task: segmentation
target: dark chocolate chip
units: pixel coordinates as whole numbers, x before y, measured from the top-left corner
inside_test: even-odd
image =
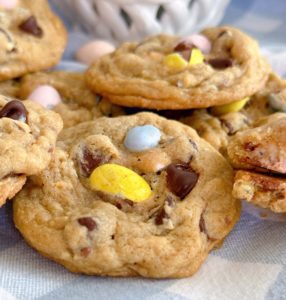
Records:
[[[168,195],[166,198],[165,202],[166,202],[168,206],[173,207],[174,207],[176,203],[175,202],[174,198]]]
[[[97,225],[95,221],[90,217],[82,217],[84,218],[79,218],[78,221],[79,224],[86,227],[89,230],[87,231],[92,231],[97,228]]]
[[[87,247],[83,248],[80,250],[81,256],[86,257],[91,253],[92,249],[90,247]]]
[[[183,163],[181,164],[170,164],[167,168],[166,170],[167,174],[167,185],[171,192],[180,198],[180,199],[184,199],[191,191],[195,186],[198,180],[199,175],[193,170],[191,168],[188,164]]]
[[[189,60],[191,56],[191,52],[194,47],[195,46],[191,43],[186,41],[182,41],[177,45],[175,46],[174,51],[179,53],[186,61],[190,61]]]
[[[181,42],[174,47],[174,51],[179,52],[185,51],[187,50],[191,50],[194,46],[191,42],[185,41],[183,41]]]
[[[42,37],[43,35],[43,31],[41,27],[39,27],[37,20],[34,16],[30,16],[30,17],[19,25],[19,28],[23,31],[34,36],[38,37]]]
[[[204,213],[202,213],[200,218],[199,225],[200,231],[206,234],[207,236],[207,232],[205,223],[204,216],[203,218]]]
[[[27,122],[27,118],[28,112],[27,110],[21,101],[17,100],[13,100],[9,102],[1,109],[0,114],[0,118],[7,117],[5,118],[10,118],[16,120],[22,121],[23,122]]]
[[[209,64],[214,68],[217,69],[225,69],[229,67],[233,66],[233,61],[231,59],[225,58],[213,58],[215,59],[210,59],[206,62]]]
[[[259,145],[256,145],[251,142],[248,142],[244,144],[244,148],[246,151],[250,151],[250,152],[255,150],[258,146]]]
[[[80,165],[84,176],[89,177],[89,176],[95,168],[96,168],[101,164],[107,161],[106,160],[103,155],[96,155],[94,154],[86,148],[83,152],[83,156],[81,160],[80,161]]]
[[[156,225],[162,225],[163,223],[163,219],[169,218],[169,215],[166,213],[164,208],[162,208],[158,213],[155,218],[155,220],[154,220]]]

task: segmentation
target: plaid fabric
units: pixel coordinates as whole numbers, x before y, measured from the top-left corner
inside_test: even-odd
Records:
[[[0,300],[30,300],[34,299],[73,300],[116,299],[121,300],[153,299],[160,300],[172,299],[181,300],[185,299],[200,300],[234,300],[286,299],[286,232],[285,228],[286,214],[276,215],[269,214],[266,219],[260,218],[268,212],[260,212],[250,206],[244,207],[241,219],[234,230],[226,240],[222,248],[212,252],[198,273],[191,278],[176,280],[150,280],[138,278],[130,279],[100,278],[71,274],[62,267],[44,258],[28,247],[12,224],[11,202],[6,205],[0,209]],[[232,0],[222,23],[237,26],[259,39],[263,47],[264,53],[268,55],[275,69],[282,74],[286,74],[286,22],[285,17],[286,5],[285,0],[275,0],[271,1],[255,0],[244,1]],[[88,38],[76,32],[72,36],[70,46],[65,55],[65,61],[61,63],[61,68],[82,68],[79,64],[69,63],[76,44]]]

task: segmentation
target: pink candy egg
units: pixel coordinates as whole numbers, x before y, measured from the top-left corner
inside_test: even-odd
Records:
[[[0,0],[0,8],[9,9],[7,10],[15,8],[17,6],[18,2],[18,0]]]
[[[180,40],[179,43],[185,42],[193,45],[199,49],[205,54],[207,54],[211,51],[211,47],[212,47],[211,43],[204,35],[198,34],[194,34],[189,36],[188,36]]]
[[[61,97],[56,89],[51,86],[47,85],[40,85],[29,95],[28,99],[39,104],[48,109],[52,109],[52,108],[62,102]]]
[[[76,59],[81,62],[88,65],[92,64],[95,60],[104,55],[112,52],[116,49],[113,45],[106,41],[101,40],[97,40],[88,43],[81,47],[76,53]]]

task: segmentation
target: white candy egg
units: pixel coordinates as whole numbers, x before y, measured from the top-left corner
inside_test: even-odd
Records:
[[[76,56],[75,54],[77,60],[88,65],[92,64],[95,60],[102,56],[110,53],[114,51],[116,49],[113,45],[106,41],[100,40],[96,40],[91,42],[90,42],[81,47],[76,53]]]
[[[29,95],[28,99],[41,105],[46,108],[51,109],[62,101],[60,95],[56,89],[49,85],[40,85]]]

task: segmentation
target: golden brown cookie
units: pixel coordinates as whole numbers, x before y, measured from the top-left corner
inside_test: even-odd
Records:
[[[0,96],[0,189],[0,206],[5,203],[6,199],[10,199],[21,189],[25,182],[26,176],[36,174],[43,170],[48,165],[54,150],[57,136],[62,128],[62,120],[56,113],[48,111],[42,108],[38,104],[28,101],[24,101],[14,100],[4,96]]]
[[[19,97],[22,99],[27,99],[30,94],[38,87],[44,85],[48,85],[54,87],[58,92],[62,98],[62,102],[52,108],[55,112],[59,113],[63,120],[65,128],[70,127],[82,122],[88,121],[103,116],[116,116],[124,114],[124,111],[118,106],[112,104],[108,101],[100,96],[93,93],[88,89],[85,83],[83,74],[79,73],[60,71],[52,71],[48,72],[41,72],[25,75],[20,82],[20,86]]]
[[[86,79],[90,88],[107,97],[112,102],[124,106],[133,106],[157,109],[177,109],[202,108],[230,103],[252,95],[263,87],[267,79],[270,69],[268,65],[260,55],[257,43],[248,36],[237,29],[225,26],[224,27],[210,28],[205,30],[201,33],[211,41],[211,51],[204,55],[204,59],[197,53],[198,49],[182,41],[178,36],[160,35],[149,37],[139,43],[124,43],[116,51],[97,60],[89,69],[86,74]],[[173,54],[177,55],[175,64],[172,57],[170,62],[169,57]],[[187,62],[192,55],[194,55],[192,64]]]
[[[8,9],[0,8],[1,17],[0,20],[0,81],[18,77],[27,73],[48,68],[55,65],[60,59],[65,47],[67,39],[66,31],[62,23],[58,17],[54,15],[50,8],[47,0],[39,0],[35,1],[27,0],[19,0],[17,6],[12,9]]]
[[[161,278],[172,278],[189,276],[195,273],[213,248],[220,245],[239,218],[240,202],[233,199],[231,194],[233,180],[232,169],[224,158],[190,128],[178,122],[169,120],[150,113],[141,113],[136,115],[111,118],[100,118],[94,121],[82,123],[72,128],[65,129],[61,134],[55,155],[49,167],[40,174],[31,178],[26,186],[16,197],[14,204],[14,222],[28,243],[45,256],[56,261],[72,271],[93,275],[128,276],[139,276]]]

